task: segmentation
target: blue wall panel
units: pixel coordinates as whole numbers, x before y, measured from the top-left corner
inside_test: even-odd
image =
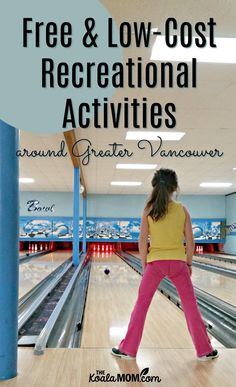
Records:
[[[236,225],[236,194],[231,194],[233,195],[226,196],[226,224],[227,228],[226,237],[226,242],[224,246],[224,251],[229,254],[236,254],[236,228],[234,228]]]
[[[225,218],[225,195],[184,195],[179,197],[179,200],[183,202],[189,210],[191,217],[197,218]]]

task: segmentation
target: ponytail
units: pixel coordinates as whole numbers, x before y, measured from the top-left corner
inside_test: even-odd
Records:
[[[154,221],[156,221],[164,217],[168,210],[168,206],[170,199],[171,194],[178,188],[177,176],[175,172],[169,169],[161,169],[156,171],[152,180],[152,184],[153,188],[152,192],[145,208],[149,216],[151,216]]]

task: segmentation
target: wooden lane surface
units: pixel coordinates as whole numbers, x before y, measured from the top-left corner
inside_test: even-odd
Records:
[[[109,349],[46,349],[45,355],[41,356],[34,356],[31,348],[20,348],[19,353],[18,376],[10,381],[0,382],[1,387],[83,387],[96,386],[103,387],[107,386],[132,387],[147,387],[151,386],[174,387],[234,387],[236,379],[236,369],[235,365],[236,357],[236,349],[221,349],[219,358],[209,362],[201,363],[196,360],[192,349],[147,349],[141,348],[137,360],[127,361],[113,357],[110,353]],[[96,375],[96,370],[100,371],[104,370],[106,375],[108,373],[115,376],[119,373],[124,374],[140,373],[145,368],[149,368],[148,376],[159,376],[162,382],[127,382],[105,383],[101,382],[93,383],[89,382],[90,373]]]
[[[139,284],[142,277],[115,255],[108,257],[104,254],[104,258],[97,256],[93,256],[87,299],[83,324],[83,329],[81,345],[82,348],[109,348],[118,344],[125,335],[131,313],[136,300]],[[145,326],[143,337],[141,343],[141,348],[194,348],[186,326],[184,313],[157,291],[150,306]],[[106,267],[110,268],[110,273],[107,277],[103,272]],[[212,344],[218,347],[223,346],[213,339]]]
[[[236,294],[235,289],[236,285],[236,281],[234,278],[226,277],[226,276],[211,272],[194,267],[192,276],[193,284],[204,291],[211,294],[216,297],[226,302],[236,306]]]
[[[53,271],[67,259],[71,256],[71,252],[65,251],[67,252],[55,252],[44,255],[37,258],[34,258],[30,261],[23,263],[19,266],[19,299],[23,296]]]

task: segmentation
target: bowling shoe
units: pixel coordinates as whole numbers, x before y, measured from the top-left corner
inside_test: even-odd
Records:
[[[133,360],[136,358],[134,357],[133,357],[122,352],[118,349],[116,348],[112,348],[111,353],[113,355],[120,358],[128,360]]]
[[[217,358],[219,355],[217,350],[215,348],[215,350],[207,355],[199,357],[198,358],[199,361],[207,361]]]

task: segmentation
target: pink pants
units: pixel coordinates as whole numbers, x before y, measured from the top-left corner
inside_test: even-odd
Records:
[[[203,356],[213,351],[206,329],[198,308],[187,264],[183,261],[177,260],[162,260],[158,261],[154,261],[147,264],[142,279],[139,289],[137,301],[133,310],[126,335],[119,345],[119,350],[131,356],[136,356],[141,339],[147,312],[154,294],[162,279],[166,276],[171,280],[176,287],[181,300],[182,307],[184,311],[188,328],[196,350],[197,356]]]

